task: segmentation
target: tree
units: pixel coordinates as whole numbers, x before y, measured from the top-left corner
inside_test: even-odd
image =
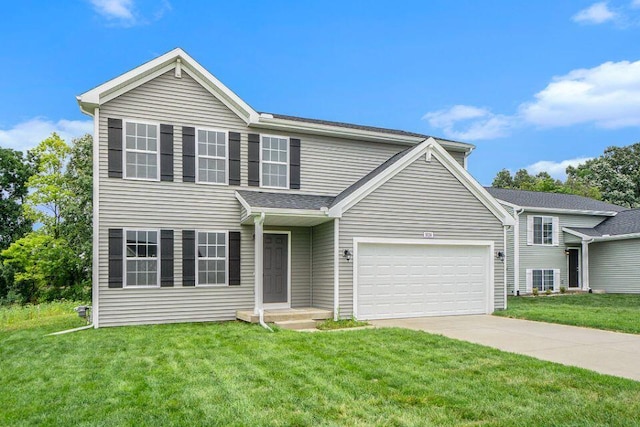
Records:
[[[502,169],[502,170],[498,172],[492,183],[492,187],[499,188],[513,188],[514,183],[510,171],[506,169]]]
[[[498,188],[508,188],[533,191],[562,193],[583,195],[591,198],[600,199],[601,195],[597,188],[586,183],[586,182],[574,179],[568,179],[565,183],[552,177],[546,172],[541,172],[536,175],[530,175],[526,169],[519,169],[514,176],[507,170],[503,169],[495,176],[492,186]]]

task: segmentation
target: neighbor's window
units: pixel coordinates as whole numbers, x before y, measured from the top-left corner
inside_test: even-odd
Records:
[[[226,262],[227,232],[198,232],[197,238],[198,252],[197,271],[198,285],[226,285]]]
[[[538,270],[532,270],[532,287],[536,288],[540,291],[553,290],[554,288],[554,269],[542,269]]]
[[[197,147],[198,169],[198,182],[225,184],[227,183],[227,133],[223,131],[197,129]]]
[[[158,286],[158,260],[158,231],[134,230],[126,230],[126,287],[142,286],[140,287]]]
[[[535,216],[533,219],[533,243],[543,245],[553,245],[553,218],[545,216]]]
[[[262,136],[262,155],[261,159],[262,177],[261,185],[265,187],[269,187],[288,188],[288,169],[289,157],[288,152],[289,146],[289,142],[288,138],[268,136]]]
[[[125,127],[125,177],[129,178],[155,180],[159,180],[158,155],[158,126],[154,124],[150,124],[130,122],[126,122]]]

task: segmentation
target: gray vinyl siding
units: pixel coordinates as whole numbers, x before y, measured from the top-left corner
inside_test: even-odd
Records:
[[[450,155],[462,166],[464,167],[465,152],[459,151],[447,150]]]
[[[519,240],[520,248],[519,281],[521,294],[526,291],[526,269],[560,269],[560,286],[567,286],[568,282],[568,272],[567,257],[565,253],[566,246],[580,246],[573,241],[569,242],[564,239],[569,235],[560,230],[564,227],[592,227],[602,222],[605,217],[586,215],[575,215],[544,213],[526,210],[520,216],[520,236]],[[537,215],[559,217],[559,237],[559,246],[527,245],[527,217],[531,215]],[[512,288],[508,290],[512,292]]]
[[[339,224],[340,251],[353,248],[353,239],[357,237],[423,238],[423,231],[433,231],[436,239],[446,239],[494,241],[496,251],[503,250],[503,228],[501,222],[435,158],[427,162],[421,157],[343,214]],[[353,261],[349,262],[340,256],[340,317],[350,317],[353,312]],[[495,279],[495,309],[504,308],[504,278],[502,261],[495,259],[494,269]]]
[[[313,255],[312,264],[312,305],[315,307],[333,310],[334,302],[334,222],[330,221],[319,225],[312,228]]]
[[[640,239],[616,240],[615,241],[591,243],[589,246],[589,284],[591,288],[598,290],[603,290],[610,293],[640,293],[640,251]]]

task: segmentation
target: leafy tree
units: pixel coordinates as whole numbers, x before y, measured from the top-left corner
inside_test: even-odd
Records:
[[[492,187],[499,188],[513,188],[513,179],[509,170],[505,169],[500,170],[492,182]]]
[[[526,169],[520,169],[515,173],[513,180],[513,188],[525,190],[534,190],[535,186],[535,177],[529,174]]]
[[[492,184],[493,187],[500,188],[509,188],[533,191],[562,193],[583,195],[591,198],[600,199],[601,195],[597,188],[588,184],[583,180],[578,180],[569,178],[566,183],[555,179],[546,172],[541,172],[536,175],[530,175],[526,169],[519,169],[514,176],[507,170],[503,168],[496,176]]]

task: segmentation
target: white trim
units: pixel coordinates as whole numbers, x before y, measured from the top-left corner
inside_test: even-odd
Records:
[[[151,289],[160,288],[161,280],[160,281],[161,271],[161,230],[158,228],[151,228],[138,227],[134,228],[123,228],[123,243],[122,241],[123,249],[123,289]],[[127,231],[144,232],[156,232],[157,240],[157,253],[156,257],[157,271],[156,270],[157,281],[157,285],[143,285],[145,286],[133,285],[129,286],[127,283],[127,261],[130,259],[127,256]],[[138,257],[131,257],[131,260],[142,260],[149,259],[149,257],[140,258]]]
[[[258,314],[262,312],[263,306],[263,244],[264,246],[263,237],[264,234],[263,227],[265,215],[264,213],[260,216],[255,216],[254,219],[254,293],[254,314]]]
[[[334,269],[334,320],[339,320],[340,302],[339,280],[340,274],[339,270],[340,264],[339,233],[339,218],[335,218],[334,223]],[[356,267],[355,262],[356,256],[354,247],[353,257],[352,262],[354,262],[354,270]],[[354,290],[355,293],[355,287]]]
[[[552,291],[558,291],[560,284],[555,282],[560,280],[560,271],[559,269],[540,267],[527,269],[527,290],[529,293],[533,292],[533,271],[542,271],[542,286],[544,289],[545,283],[545,271],[553,271],[553,287]],[[539,292],[547,292],[543,289],[539,289]]]
[[[504,253],[503,266],[503,286],[504,290],[503,294],[504,300],[504,305],[503,309],[507,310],[508,278],[508,274],[507,267],[509,259],[508,258],[508,253],[507,249],[508,245],[507,240],[507,234],[509,226],[503,226],[503,249]]]
[[[513,218],[499,202],[494,198],[434,139],[431,137],[415,147],[399,160],[339,202],[329,210],[329,216],[340,217],[345,212],[361,200],[427,152],[427,150],[432,150],[432,155],[436,157],[445,168],[449,170],[467,189],[505,225],[513,225],[515,222]]]
[[[229,131],[217,128],[199,127],[195,127],[195,170],[196,174],[195,181],[197,184],[201,184],[223,186],[228,186],[229,180]],[[225,134],[225,182],[218,182],[200,181],[199,172],[199,154],[198,131],[201,130],[207,132],[217,132]],[[203,155],[203,158],[208,159],[221,160],[221,158],[212,156]]]
[[[290,189],[290,137],[275,135],[266,134],[262,135],[261,133],[260,137],[259,154],[259,187],[267,189]],[[269,186],[263,185],[263,139],[266,138],[273,138],[282,139],[286,140],[287,148],[286,176],[286,186],[282,187],[278,186]],[[268,163],[273,164],[281,165],[284,163],[277,161],[279,162],[268,161]]]
[[[580,289],[582,282],[582,251],[581,247],[567,247],[566,250],[569,251],[574,250],[578,251],[578,270],[577,272],[578,286],[575,287],[570,285],[570,255],[566,255],[567,261],[567,283],[566,287],[568,290],[573,289]]]
[[[488,274],[486,286],[488,287],[485,309],[487,314],[493,313],[495,309],[495,276],[494,253],[495,243],[491,241],[461,240],[433,239],[392,238],[361,237],[353,237],[353,315],[357,320],[358,316],[358,249],[360,244],[384,244],[407,245],[457,246],[483,246],[487,248],[487,270]]]
[[[578,232],[566,227],[563,227],[562,230],[563,232],[567,232],[567,233],[583,239],[589,239],[593,238],[593,236],[589,236],[582,233]]]
[[[219,230],[197,229],[195,233],[195,287],[203,288],[214,287],[225,287],[229,286],[229,230]],[[225,234],[225,283],[221,284],[199,284],[199,261],[200,259],[198,249],[199,243],[199,239],[198,237],[199,233],[212,233]],[[205,260],[210,260],[210,258],[202,258]]]
[[[545,215],[527,215],[527,221],[531,220],[531,241],[530,246],[556,247],[559,246],[559,218],[557,217]],[[542,226],[541,233],[542,231],[541,240],[543,242],[545,236],[544,231],[545,219],[550,219],[552,228],[551,232],[552,242],[550,243],[535,243],[535,218],[542,218],[541,228]],[[529,233],[529,227],[528,230]]]
[[[160,132],[160,123],[141,119],[127,118],[122,119],[123,124],[122,129],[122,162],[123,166],[122,177],[127,180],[146,181],[156,182],[160,181],[161,173],[161,166],[160,162],[161,158],[160,141],[161,137]],[[152,154],[152,151],[148,150],[127,149],[126,144],[126,126],[128,123],[135,124],[141,124],[149,126],[156,126],[156,167],[157,173],[155,179],[150,178],[128,177],[127,174],[127,161],[126,156],[127,152],[148,154]]]
[[[640,233],[633,233],[617,235],[590,236],[571,229],[566,227],[562,228],[562,232],[563,231],[580,238],[591,241],[598,242],[621,240],[640,238]]]
[[[589,244],[593,240],[586,240],[586,239],[582,241],[582,282],[581,287],[584,291],[588,290],[590,285],[589,280]]]
[[[94,126],[93,145],[92,149],[93,155],[93,165],[92,163],[93,177],[92,181],[93,187],[93,204],[92,208],[93,212],[92,243],[92,307],[91,314],[94,327],[99,329],[99,270],[100,266],[99,253],[100,242],[99,237],[100,226],[99,219],[99,204],[100,162],[96,159],[100,159],[100,117],[99,108],[97,107],[93,111]]]
[[[587,210],[566,209],[556,208],[546,208],[530,206],[520,206],[513,204],[507,202],[500,199],[496,199],[501,203],[511,207],[520,208],[530,212],[552,213],[561,214],[590,215],[588,216],[615,216],[619,212],[609,211]]]
[[[287,282],[287,301],[279,303],[263,303],[263,309],[274,309],[291,308],[291,290],[292,286],[291,281],[291,268],[292,252],[291,254],[292,246],[292,234],[290,230],[275,230],[265,229],[263,232],[263,236],[266,234],[284,234],[288,236],[288,247]],[[264,286],[262,292],[264,293]],[[264,295],[263,296],[263,302],[264,300]],[[263,243],[264,246],[264,240]]]
[[[514,270],[514,295],[517,295],[520,290],[520,238],[521,240],[520,231],[520,223],[521,219],[520,216],[524,211],[521,209],[514,208],[514,215],[515,219],[513,243],[514,258],[514,262],[513,266]]]
[[[144,78],[136,81],[126,86],[120,88],[105,95],[100,98],[100,106],[144,84],[170,71],[175,68],[175,64],[169,64],[151,73]]]

